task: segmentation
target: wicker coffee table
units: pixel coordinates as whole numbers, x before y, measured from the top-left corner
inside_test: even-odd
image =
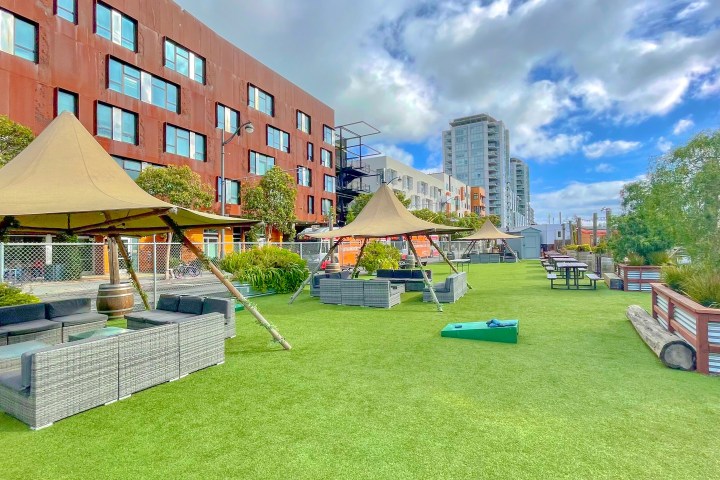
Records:
[[[118,327],[105,327],[100,329],[77,333],[69,336],[69,342],[76,341],[91,338],[104,338],[119,335],[131,331],[131,330],[126,329]]]

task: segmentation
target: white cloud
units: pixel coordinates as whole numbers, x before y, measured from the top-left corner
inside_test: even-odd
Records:
[[[705,97],[720,93],[720,72],[715,72],[714,76],[709,76],[703,79],[699,87],[697,94],[700,98]]]
[[[396,160],[407,165],[412,166],[414,162],[414,158],[412,154],[401,148],[395,145],[385,144],[372,144],[371,147],[377,150],[383,154]]]
[[[678,135],[686,131],[690,128],[694,126],[694,122],[688,117],[688,118],[681,119],[674,125],[673,130],[673,135]]]
[[[695,13],[705,8],[709,5],[708,2],[704,0],[699,0],[701,1],[696,1],[689,4],[682,10],[676,15],[676,19],[683,20],[691,16]]]
[[[663,153],[667,152],[672,149],[673,145],[673,143],[669,140],[664,137],[661,136],[658,140],[656,145],[658,149],[659,150]]]
[[[613,165],[606,163],[601,163],[596,166],[595,165],[594,171],[597,173],[610,173],[614,171],[615,171],[615,167]]]
[[[582,149],[586,157],[591,158],[599,158],[607,156],[613,156],[627,153],[640,147],[642,143],[635,141],[631,141],[619,140],[615,141],[607,140],[596,142],[583,146]]]
[[[620,212],[620,192],[625,184],[639,179],[608,181],[592,183],[585,183],[573,182],[561,189],[549,192],[534,194],[531,199],[537,221],[544,221],[549,214],[557,217],[559,211],[563,217],[568,219],[577,215],[584,219],[591,219],[593,213],[600,213],[602,208],[610,208],[615,212]]]

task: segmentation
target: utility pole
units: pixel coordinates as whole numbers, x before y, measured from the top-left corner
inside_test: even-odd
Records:
[[[598,235],[597,236],[598,228],[598,216],[597,212],[593,212],[593,228],[592,245],[595,246],[597,245],[597,241]]]

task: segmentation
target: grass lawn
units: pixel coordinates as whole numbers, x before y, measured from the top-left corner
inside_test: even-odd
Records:
[[[666,369],[641,341],[623,314],[627,305],[636,303],[649,310],[650,294],[611,291],[599,284],[597,291],[551,291],[538,261],[517,263],[472,265],[469,278],[474,290],[440,314],[417,293],[403,294],[402,304],[389,310],[324,305],[306,293],[288,307],[289,294],[256,298],[257,306],[295,347],[289,353],[269,343],[270,336],[243,312],[238,317],[238,337],[227,342],[227,363],[139,393],[130,398],[59,421],[50,428],[35,432],[5,414],[0,415],[5,462],[0,471],[0,478],[187,478],[308,479],[633,478],[720,478],[720,379]],[[441,338],[438,331],[449,322],[486,320],[492,318],[521,320],[518,345]],[[447,265],[433,266],[438,279],[449,272]]]

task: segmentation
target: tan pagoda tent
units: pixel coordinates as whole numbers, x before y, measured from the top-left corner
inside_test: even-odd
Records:
[[[497,241],[500,240],[505,246],[515,257],[517,262],[517,254],[509,245],[506,240],[514,238],[520,238],[523,236],[505,233],[499,230],[492,222],[488,220],[482,225],[480,229],[468,236],[459,239],[459,240],[471,242],[466,250],[467,251],[471,250],[474,245],[479,241],[484,240],[493,240]]]
[[[308,237],[320,239],[337,239],[321,263],[330,257],[339,244],[346,238],[363,238],[363,243],[353,273],[357,270],[359,261],[362,257],[368,239],[398,236],[404,236],[416,260],[417,265],[421,265],[421,260],[411,240],[411,236],[426,236],[433,247],[437,249],[453,271],[457,273],[455,266],[450,262],[430,235],[434,234],[453,233],[470,230],[468,228],[447,226],[426,221],[414,216],[398,199],[388,184],[383,184],[373,195],[354,221],[344,227],[323,232],[306,234]],[[425,284],[429,287],[432,297],[441,312],[442,308],[436,297],[433,286],[421,268]],[[290,300],[291,304],[318,270],[319,266],[310,275]]]
[[[125,252],[120,236],[142,236],[152,234],[173,232],[220,280],[269,331],[281,343],[285,342],[259,313],[184,234],[183,230],[196,227],[215,228],[255,224],[253,220],[225,217],[178,207],[149,195],[136,184],[85,128],[73,114],[65,111],[55,119],[26,149],[0,170],[0,239],[9,234],[39,234],[102,235],[113,239],[124,256],[134,283],[148,309],[147,301]]]

